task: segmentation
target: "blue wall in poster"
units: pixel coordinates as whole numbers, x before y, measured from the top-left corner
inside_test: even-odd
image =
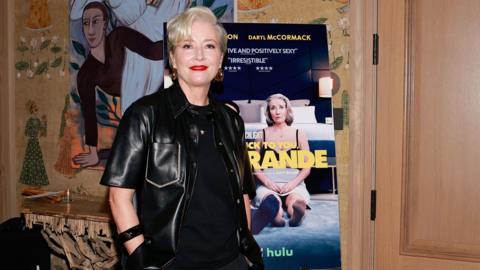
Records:
[[[272,94],[280,92],[292,99],[300,99],[305,98],[310,99],[312,105],[316,106],[316,118],[319,123],[325,123],[325,117],[332,117],[331,98],[318,98],[318,79],[322,76],[328,76],[329,71],[328,48],[325,25],[265,24],[245,24],[239,23],[231,24],[227,23],[223,25],[229,34],[228,49],[225,58],[225,74],[224,89],[218,98],[226,100],[263,100]],[[306,40],[294,40],[302,38]]]

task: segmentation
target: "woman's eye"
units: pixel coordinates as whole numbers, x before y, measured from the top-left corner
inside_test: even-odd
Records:
[[[205,46],[209,49],[214,49],[217,47],[213,44],[208,44]]]
[[[182,47],[184,49],[190,49],[192,46],[189,44],[183,44]]]

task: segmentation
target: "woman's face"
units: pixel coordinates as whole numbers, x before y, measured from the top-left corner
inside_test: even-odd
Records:
[[[277,98],[271,99],[268,105],[268,109],[271,117],[271,119],[275,124],[281,124],[285,122],[286,121],[287,111],[286,104],[284,100]]]
[[[30,113],[30,114],[35,115],[37,114],[38,110],[38,108],[36,104],[34,103],[32,103],[29,109]]]
[[[198,20],[193,22],[191,29],[191,37],[180,41],[175,47],[174,51],[170,55],[172,65],[177,71],[177,75],[179,82],[184,84],[188,87],[208,87],[220,68],[223,54],[220,50],[220,45],[217,32],[214,25],[208,22]]]
[[[106,22],[103,13],[100,9],[96,8],[90,8],[85,10],[83,14],[82,20],[83,28],[83,32],[89,44],[90,48],[95,48],[99,46],[102,42],[105,36],[105,28],[106,30],[105,24]]]

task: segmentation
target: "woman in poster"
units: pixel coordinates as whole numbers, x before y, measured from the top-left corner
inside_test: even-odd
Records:
[[[257,188],[254,203],[258,208],[252,219],[252,233],[257,234],[265,227],[269,224],[278,227],[283,227],[286,223],[283,218],[285,209],[289,217],[289,226],[293,227],[301,225],[305,215],[306,207],[310,199],[304,180],[310,173],[310,168],[299,168],[267,168],[255,171],[256,176],[260,183]],[[279,152],[283,151],[288,154],[293,151],[302,150],[309,151],[308,140],[304,132],[291,126],[294,120],[292,111],[289,99],[281,94],[274,94],[267,98],[265,114],[268,127],[262,130],[263,135],[260,153],[263,159],[268,152],[272,153],[278,158]]]
[[[84,7],[82,18],[83,32],[90,48],[90,52],[80,69],[77,76],[77,85],[78,91],[81,101],[81,106],[84,119],[85,140],[88,150],[74,157],[74,162],[82,167],[88,167],[97,165],[99,161],[97,145],[98,137],[96,107],[96,87],[113,96],[121,96],[121,91],[122,77],[126,48],[140,55],[145,58],[153,60],[159,60],[163,59],[163,41],[153,42],[142,34],[127,27],[117,27],[107,35],[108,17],[108,12],[106,6],[100,2],[91,2]]]

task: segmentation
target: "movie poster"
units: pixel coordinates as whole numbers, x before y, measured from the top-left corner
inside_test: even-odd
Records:
[[[216,98],[226,101],[233,101],[238,107],[245,124],[245,134],[250,159],[257,183],[257,196],[252,202],[252,231],[261,248],[267,269],[341,269],[338,197],[336,187],[335,143],[331,94],[332,82],[329,75],[328,45],[325,25],[257,24],[223,24],[228,33],[228,48],[224,63],[224,81],[223,88]]]

